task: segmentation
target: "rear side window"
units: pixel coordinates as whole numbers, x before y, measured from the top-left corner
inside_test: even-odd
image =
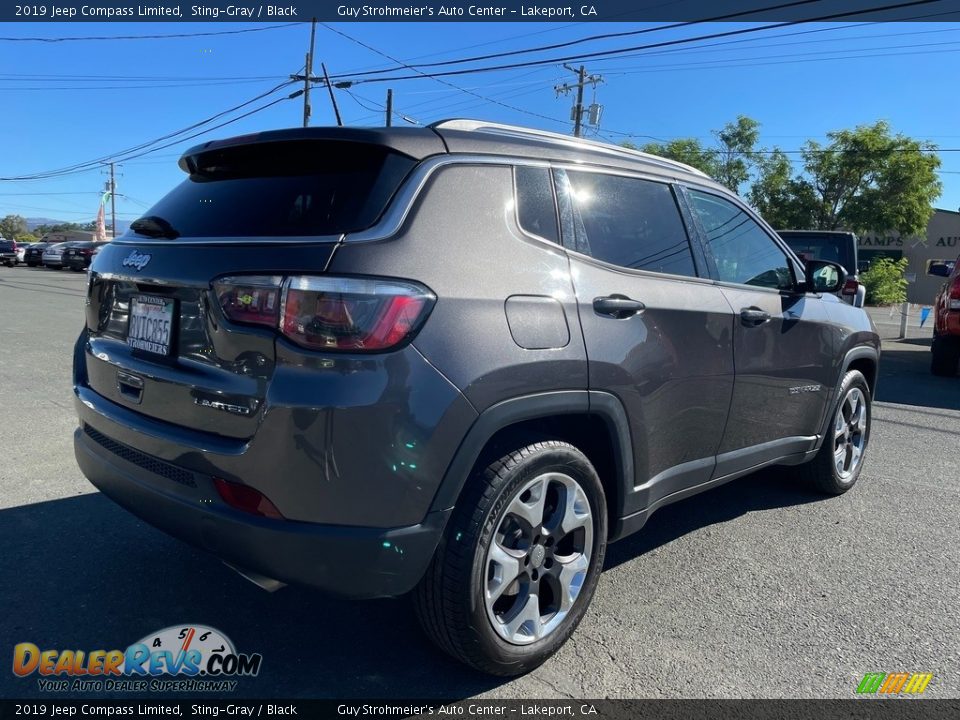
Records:
[[[520,227],[529,233],[559,244],[556,204],[555,206],[549,170],[545,168],[518,166],[515,171],[517,214]]]
[[[287,141],[216,149],[198,156],[196,171],[148,211],[144,216],[163,219],[179,236],[197,237],[290,236],[334,235],[361,230],[372,226],[382,214],[394,193],[415,163],[413,159],[379,146],[344,142],[305,142]]]
[[[689,240],[672,189],[666,184],[641,179],[586,172],[568,171],[566,193],[578,211],[582,224],[576,230],[585,236],[577,239],[578,250],[602,261],[627,268],[688,276],[697,276]]]

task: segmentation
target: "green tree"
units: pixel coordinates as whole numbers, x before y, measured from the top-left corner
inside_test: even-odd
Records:
[[[702,171],[713,178],[718,170],[718,154],[715,149],[707,148],[697,138],[677,138],[665,143],[649,143],[640,148],[644,152],[677,161],[691,166]]]
[[[17,235],[14,240],[19,243],[31,243],[36,241],[36,238],[33,234],[26,232]]]
[[[804,171],[796,190],[816,198],[816,208],[813,219],[816,228],[830,230],[844,228],[860,232],[871,230],[896,230],[903,236],[924,234],[929,219],[933,212],[932,204],[943,189],[936,172],[941,164],[934,145],[899,134],[893,135],[885,120],[873,124],[828,133],[828,143],[824,146],[815,141],[807,141],[802,152]]]
[[[70,222],[65,223],[49,224],[40,225],[34,228],[33,233],[37,238],[41,238],[45,234],[53,232],[64,232],[72,230],[78,230],[82,229],[82,226],[76,223]]]
[[[26,220],[20,215],[11,214],[4,217],[0,222],[0,235],[8,239],[13,239],[19,235],[27,232],[27,227]]]
[[[726,124],[722,129],[713,131],[718,146],[709,148],[696,138],[679,138],[664,142],[648,143],[639,149],[645,152],[681,162],[696,168],[736,192],[747,182],[758,157],[757,150],[760,122],[740,114],[735,121]]]
[[[873,305],[882,305],[902,303],[907,299],[907,282],[904,275],[908,262],[907,257],[896,260],[885,257],[880,257],[873,261],[867,270],[859,275],[859,281],[866,287],[866,294],[865,303]]]
[[[740,187],[749,180],[752,169],[756,162],[760,122],[740,114],[734,122],[728,123],[720,130],[714,131],[719,147],[716,156],[716,170],[714,178],[735,192],[739,192]]]
[[[804,228],[814,228],[817,208],[817,199],[810,185],[792,177],[793,167],[789,158],[780,148],[776,148],[768,154],[756,158],[756,177],[747,194],[747,198],[750,203],[770,225],[777,229]]]

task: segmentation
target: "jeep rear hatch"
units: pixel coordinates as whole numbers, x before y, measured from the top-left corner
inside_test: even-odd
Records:
[[[281,290],[295,280],[304,287],[323,274],[341,234],[370,227],[386,209],[393,194],[418,160],[387,146],[347,140],[311,137],[305,138],[205,145],[187,154],[180,164],[190,169],[190,176],[131,226],[131,232],[104,247],[93,262],[87,309],[86,381],[95,392],[136,412],[183,427],[238,439],[255,435],[279,353]]]

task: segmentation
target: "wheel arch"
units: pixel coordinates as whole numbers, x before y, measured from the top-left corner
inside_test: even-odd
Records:
[[[819,439],[814,449],[818,449],[827,435],[834,410],[844,378],[850,370],[856,370],[865,376],[870,393],[871,401],[875,398],[878,376],[880,352],[876,347],[862,345],[849,349],[844,357],[837,380],[824,414]]]
[[[431,511],[447,510],[455,506],[467,481],[478,467],[518,445],[549,438],[569,442],[585,454],[598,472],[607,500],[609,528],[623,515],[625,497],[634,484],[633,451],[627,415],[620,400],[608,392],[585,391],[557,391],[521,396],[497,403],[480,414],[461,443],[447,469],[432,503]]]

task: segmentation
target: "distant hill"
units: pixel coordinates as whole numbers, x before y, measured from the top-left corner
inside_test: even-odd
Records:
[[[28,232],[32,232],[37,227],[41,225],[53,225],[65,223],[70,221],[59,219],[36,217],[27,217],[26,221]],[[123,234],[129,227],[131,221],[118,219],[116,225],[118,235]],[[107,227],[110,228],[110,222],[108,217],[107,222]],[[87,221],[80,222],[75,220],[71,222],[78,222],[82,224]],[[95,217],[90,219],[90,222],[94,221]]]

